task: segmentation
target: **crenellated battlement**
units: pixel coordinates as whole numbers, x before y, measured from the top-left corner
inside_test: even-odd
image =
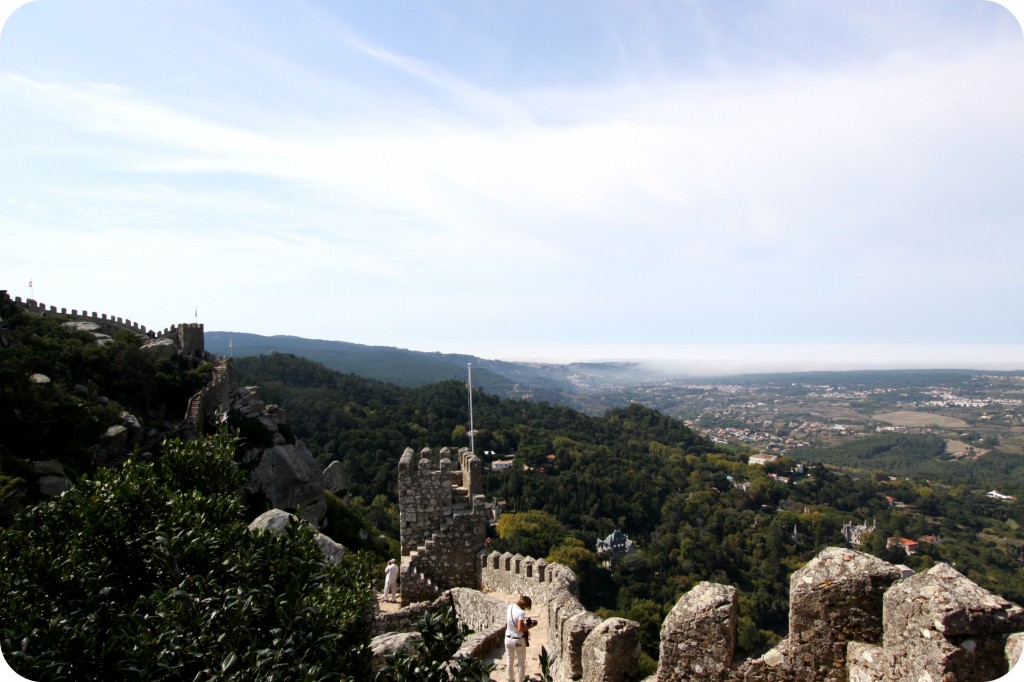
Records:
[[[481,471],[478,459],[466,450],[456,452],[445,446],[436,455],[429,447],[417,453],[408,447],[399,459],[398,476],[401,556],[400,574],[402,582],[401,597],[403,604],[433,598],[441,591],[455,587],[479,588],[479,578],[476,556],[484,546],[488,520],[492,514],[482,495],[472,493],[473,489],[482,487]]]
[[[492,551],[480,554],[481,589],[509,594],[527,594],[544,601],[565,593],[575,596],[578,592],[578,582],[574,572],[559,563],[549,563],[545,560],[522,555]]]
[[[41,315],[57,315],[79,321],[89,322],[104,327],[132,332],[142,337],[153,339],[169,338],[174,340],[181,353],[194,358],[204,358],[205,351],[204,324],[196,322],[176,324],[159,331],[147,327],[129,319],[94,311],[60,308],[31,299],[23,300],[19,297],[14,297],[14,303],[30,312]]]
[[[156,332],[131,320],[94,311],[83,310],[60,308],[42,303],[30,298],[24,301],[19,297],[14,297],[14,303],[34,313],[42,315],[60,315],[75,319],[120,327],[126,330],[154,338],[158,336]]]

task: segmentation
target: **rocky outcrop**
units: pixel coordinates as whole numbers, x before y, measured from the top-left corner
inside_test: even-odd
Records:
[[[283,533],[291,521],[295,516],[280,509],[272,509],[265,512],[251,522],[248,527],[250,531],[267,531],[277,533]],[[326,562],[333,564],[339,563],[347,552],[347,548],[325,535],[317,531],[315,539],[323,554]]]
[[[257,464],[251,473],[245,488],[248,493],[262,495],[271,507],[294,512],[320,527],[326,515],[326,502],[322,474],[309,450],[301,441],[293,445],[280,445],[262,450]]]
[[[388,658],[392,657],[399,653],[413,654],[423,640],[422,635],[418,632],[394,632],[384,634],[373,638],[370,643],[370,648],[372,652],[372,661],[371,666],[374,673],[384,669]]]
[[[300,440],[290,443],[282,428],[287,424],[285,411],[276,406],[263,403],[258,387],[244,387],[233,394],[227,416],[227,422],[239,428],[243,448],[242,463],[251,471],[244,487],[250,498],[260,498],[266,506],[296,513],[320,527],[325,519],[327,507],[323,474],[310,451]]]
[[[340,461],[334,460],[323,470],[323,476],[325,489],[333,493],[337,493],[348,489],[350,485],[348,478],[345,472],[344,467]]]
[[[178,353],[178,346],[173,339],[166,337],[153,339],[144,343],[141,347],[142,351],[159,359],[170,359],[175,357]]]
[[[115,464],[125,459],[137,445],[142,443],[144,434],[142,426],[137,417],[126,411],[120,414],[120,423],[110,426],[100,437],[98,445],[94,447],[93,451],[95,458],[99,463],[108,464]]]
[[[34,470],[38,477],[37,482],[40,495],[44,497],[55,497],[59,496],[71,487],[71,481],[66,475],[62,464],[56,460],[32,461]]]

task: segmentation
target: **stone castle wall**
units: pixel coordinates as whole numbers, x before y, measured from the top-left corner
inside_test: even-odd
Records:
[[[548,619],[547,651],[550,657],[554,682],[577,680],[616,682],[631,679],[637,668],[640,652],[640,624],[621,618],[603,619],[585,608],[578,598],[578,580],[573,571],[560,564],[517,554],[491,552],[480,555],[480,589],[512,595],[528,595],[539,604],[546,604]]]
[[[401,554],[405,556],[422,544],[436,531],[445,519],[452,517],[454,502],[452,491],[452,462],[446,455],[435,461],[431,450],[426,448],[417,455],[411,448],[407,448],[400,458],[398,473]]]
[[[806,680],[865,682],[986,682],[1004,675],[1017,658],[1023,641],[1024,610],[986,591],[944,563],[903,580],[897,567],[867,554],[839,548],[828,548],[791,576],[790,635],[760,658],[734,662],[737,595],[733,587],[703,582],[681,597],[663,624],[657,682],[711,681],[716,682],[802,682]]]
[[[863,552],[834,547],[826,549],[792,575],[790,585],[789,635],[761,657],[735,660],[738,594],[736,588],[704,581],[682,596],[662,624],[658,672],[646,682],[987,682],[1006,674],[1024,650],[1024,609],[990,593],[945,564],[905,578],[898,567]],[[468,646],[478,652],[500,629],[498,607],[476,589],[530,597],[548,609],[548,647],[555,682],[624,682],[636,680],[640,653],[640,625],[621,618],[602,619],[579,602],[577,578],[568,567],[521,555],[479,552],[469,555],[477,537],[452,552],[453,539],[467,530],[447,517],[459,515],[458,495],[483,509],[483,495],[471,496],[473,464],[464,451],[459,454],[461,474],[456,476],[446,450],[435,466],[429,449],[418,458],[407,448],[398,466],[404,569],[417,563],[424,544],[419,544],[411,562],[406,556],[406,533],[446,547],[440,554],[433,548],[425,553],[448,558],[449,573],[462,575],[454,563],[465,560],[473,575],[466,574],[460,618],[471,618],[478,636]],[[462,512],[465,523],[486,531],[486,514]],[[425,591],[413,581],[417,599],[406,599],[407,583],[402,584],[402,602],[417,601]]]
[[[482,590],[500,592],[511,595],[529,595],[534,600],[547,601],[563,594],[578,595],[577,578],[571,570],[560,564],[554,563],[550,564],[542,559],[493,551],[480,555],[480,582]]]
[[[44,315],[60,315],[75,319],[118,328],[152,338],[170,337],[175,339],[186,354],[195,356],[197,349],[200,357],[204,350],[203,327],[202,323],[188,323],[172,326],[161,330],[149,329],[145,326],[129,319],[94,311],[62,308],[39,302],[31,298],[24,300],[20,296],[14,298],[14,303],[33,313]]]

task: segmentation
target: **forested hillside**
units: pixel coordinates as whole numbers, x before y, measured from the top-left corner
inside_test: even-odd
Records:
[[[973,459],[956,459],[947,452],[945,440],[934,434],[883,434],[865,437],[836,447],[807,449],[799,452],[802,459],[865,470],[881,470],[893,475],[939,480],[952,484],[991,488],[1020,487],[1024,482],[1024,458],[999,451],[989,452],[982,457]]]
[[[1024,517],[1020,505],[991,500],[965,489],[932,487],[921,481],[856,478],[817,464],[801,473],[795,462],[783,458],[765,467],[747,465],[747,452],[718,449],[676,420],[636,404],[610,411],[601,417],[590,417],[562,407],[498,398],[479,392],[473,396],[477,454],[494,450],[496,457],[516,459],[511,470],[490,472],[486,490],[512,511],[494,539],[495,549],[547,556],[572,566],[580,576],[586,606],[628,616],[644,625],[644,646],[654,656],[658,625],[679,596],[702,579],[730,583],[741,588],[739,642],[746,652],[765,647],[786,630],[788,575],[825,546],[844,544],[843,523],[875,520],[877,531],[866,536],[864,550],[920,570],[938,560],[951,562],[973,580],[1016,601],[1024,597],[1019,565]],[[351,491],[378,528],[393,528],[397,460],[405,447],[467,446],[468,406],[465,383],[451,382],[410,389],[336,373],[298,357],[276,355],[236,360],[238,376],[262,387],[265,399],[283,405],[297,436],[305,440],[323,463],[340,459],[351,477]],[[594,552],[595,542],[617,528],[625,531],[641,550],[606,567]],[[921,544],[921,554],[911,557],[885,547],[889,536],[941,536],[941,543]]]
[[[0,479],[0,520],[6,520],[21,503],[38,500],[35,487],[25,484],[36,477],[32,461],[57,461],[72,480],[94,471],[103,454],[97,450],[102,436],[110,427],[121,423],[128,412],[141,430],[159,433],[168,430],[167,420],[180,421],[190,396],[202,386],[210,365],[192,366],[181,356],[169,357],[143,351],[140,337],[124,330],[98,342],[97,337],[55,317],[31,314],[16,306],[4,292],[0,292]],[[146,444],[158,448],[158,442]]]
[[[360,549],[360,531],[369,530],[340,503],[329,502],[330,531],[346,541],[350,550],[338,564],[326,563],[311,526],[294,521],[282,534],[249,531],[250,511],[239,492],[249,473],[237,461],[237,436],[226,430],[185,443],[169,437],[184,414],[188,399],[203,383],[210,366],[144,350],[137,335],[83,330],[58,316],[41,316],[21,310],[0,290],[0,592],[0,648],[7,663],[26,679],[163,680],[376,680],[380,682],[481,680],[485,662],[451,659],[464,637],[451,613],[440,613],[418,624],[425,641],[375,675],[370,669],[370,606],[382,556]],[[110,426],[123,424],[129,415],[134,429],[146,429],[135,447],[104,460],[103,436]],[[70,490],[41,495],[36,463],[58,464]]]

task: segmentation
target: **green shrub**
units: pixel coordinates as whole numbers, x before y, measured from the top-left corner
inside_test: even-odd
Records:
[[[11,528],[0,531],[0,588],[5,597],[0,607],[0,644],[12,669],[30,679],[258,679],[262,680],[369,679],[368,643],[371,563],[353,555],[337,566],[325,565],[309,524],[295,522],[282,534],[248,532],[237,495],[238,472],[232,460],[234,439],[221,434],[204,441],[166,444],[163,457],[154,463],[129,460],[120,471],[102,470],[59,499],[27,509]]]

